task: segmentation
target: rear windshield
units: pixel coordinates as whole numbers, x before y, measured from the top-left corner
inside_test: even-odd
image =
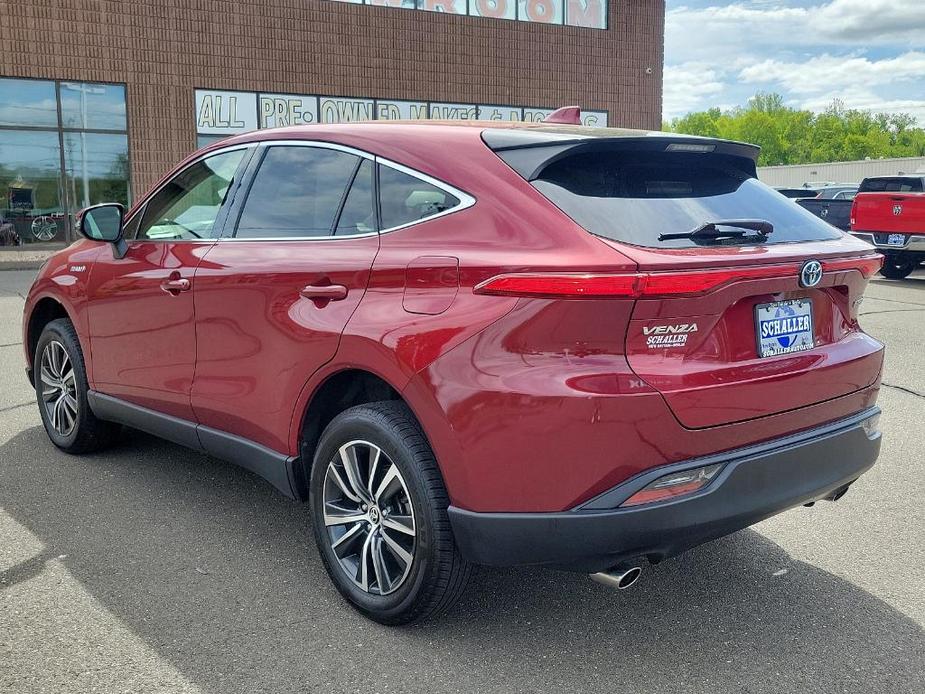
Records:
[[[596,151],[568,155],[547,165],[532,182],[538,190],[584,228],[596,235],[635,245],[653,247],[691,247],[705,242],[688,239],[659,240],[659,234],[688,232],[709,222],[750,219],[772,222],[774,230],[765,243],[775,243],[833,239],[842,233],[736,166],[737,158],[732,156],[684,153]],[[743,243],[734,239],[713,243]],[[755,236],[749,236],[748,242],[755,243]]]
[[[922,192],[924,180],[920,178],[891,177],[866,178],[861,185],[860,192]]]

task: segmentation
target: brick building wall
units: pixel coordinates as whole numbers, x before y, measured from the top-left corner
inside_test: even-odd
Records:
[[[500,20],[316,0],[31,0],[24,2],[0,1],[0,76],[126,83],[133,188],[138,195],[195,146],[194,89],[200,88],[458,102],[513,104],[548,107],[577,103],[584,108],[609,111],[609,125],[658,129],[661,119],[664,0],[610,0],[607,30]]]

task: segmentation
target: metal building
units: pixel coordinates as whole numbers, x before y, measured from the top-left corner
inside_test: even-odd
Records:
[[[760,180],[769,185],[783,187],[800,187],[808,183],[830,182],[845,183],[857,183],[866,177],[888,175],[899,175],[917,173],[925,173],[925,157],[915,157],[824,163],[759,167],[758,172]]]

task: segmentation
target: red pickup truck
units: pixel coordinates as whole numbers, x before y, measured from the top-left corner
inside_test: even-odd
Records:
[[[863,181],[854,200],[850,221],[852,234],[876,246],[886,257],[880,272],[884,276],[891,279],[903,279],[919,266],[925,258],[925,174],[910,176],[893,176],[868,178]]]

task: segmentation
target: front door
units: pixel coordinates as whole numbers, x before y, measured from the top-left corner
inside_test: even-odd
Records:
[[[239,217],[233,237],[220,239],[208,252],[196,273],[197,370],[191,400],[199,423],[240,436],[286,454],[293,406],[309,377],[336,354],[341,334],[365,292],[372,265],[379,247],[374,201],[373,160],[364,154],[330,146],[292,143],[262,147],[254,158],[262,158],[242,206],[236,203],[232,216]]]
[[[189,165],[160,188],[126,224],[128,250],[124,258],[116,258],[105,248],[92,268],[89,284],[89,324],[94,386],[100,392],[188,420],[194,419],[189,399],[195,364],[196,342],[194,319],[195,270],[214,243],[234,179],[248,150],[241,148],[212,155]]]

